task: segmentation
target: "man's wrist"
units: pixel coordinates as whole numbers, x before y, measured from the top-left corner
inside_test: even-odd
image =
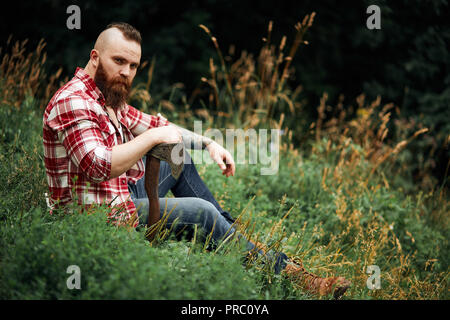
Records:
[[[209,138],[205,137],[203,137],[202,142],[202,149],[208,149],[208,147],[214,143],[215,143],[215,141]]]
[[[152,128],[148,130],[144,133],[148,136],[148,141],[152,141],[152,147],[157,145],[161,143],[163,139],[163,137],[159,134],[158,130],[152,130],[156,128]]]

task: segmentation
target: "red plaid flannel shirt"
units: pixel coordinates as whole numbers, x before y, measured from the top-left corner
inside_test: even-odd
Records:
[[[141,159],[130,169],[117,178],[110,179],[111,167],[112,147],[130,140],[148,129],[170,124],[166,119],[146,114],[128,105],[117,111],[117,119],[122,127],[123,135],[126,141],[122,141],[120,134],[110,119],[105,107],[103,95],[89,75],[82,68],[77,68],[74,78],[56,92],[48,104],[43,117],[43,132],[44,158],[50,194],[50,205],[66,205],[74,200],[75,195],[78,199],[78,203],[85,205],[107,203],[112,207],[110,218],[117,223],[128,221],[136,211],[134,204],[131,200],[127,185],[128,181],[134,182],[143,177],[145,167]]]

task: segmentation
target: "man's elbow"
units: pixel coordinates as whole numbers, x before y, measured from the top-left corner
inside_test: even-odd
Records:
[[[86,178],[90,181],[94,183],[99,183],[110,180],[113,176],[112,168],[111,163],[111,156],[104,152],[101,153],[96,150],[91,150],[83,159],[80,164],[82,170],[85,174]]]
[[[114,168],[112,166],[109,179],[113,179],[118,177],[123,174],[124,171],[125,173],[125,170]]]
[[[110,180],[112,177],[94,172],[88,171],[87,173],[86,171],[86,176],[89,181],[97,184],[106,181]]]

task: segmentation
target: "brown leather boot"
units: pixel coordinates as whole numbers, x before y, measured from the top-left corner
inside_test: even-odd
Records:
[[[313,294],[320,295],[318,296],[328,295],[332,293],[334,298],[338,299],[343,296],[346,291],[350,286],[351,282],[343,277],[334,277],[322,278],[305,270],[301,261],[295,260],[288,263],[282,273],[291,279],[296,282],[296,284],[305,290]],[[259,242],[254,242],[257,249],[266,253],[267,249],[265,245]]]
[[[286,276],[295,281],[298,286],[311,293],[319,296],[328,295],[332,293],[335,299],[339,299],[346,291],[350,286],[351,282],[343,277],[334,277],[322,278],[312,273],[306,271],[301,262],[295,260],[295,263],[288,263],[286,267],[283,271]]]

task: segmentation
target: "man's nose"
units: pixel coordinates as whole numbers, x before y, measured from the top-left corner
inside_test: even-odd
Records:
[[[127,77],[130,75],[130,67],[128,65],[124,66],[122,69],[121,67],[120,74],[121,75]]]

